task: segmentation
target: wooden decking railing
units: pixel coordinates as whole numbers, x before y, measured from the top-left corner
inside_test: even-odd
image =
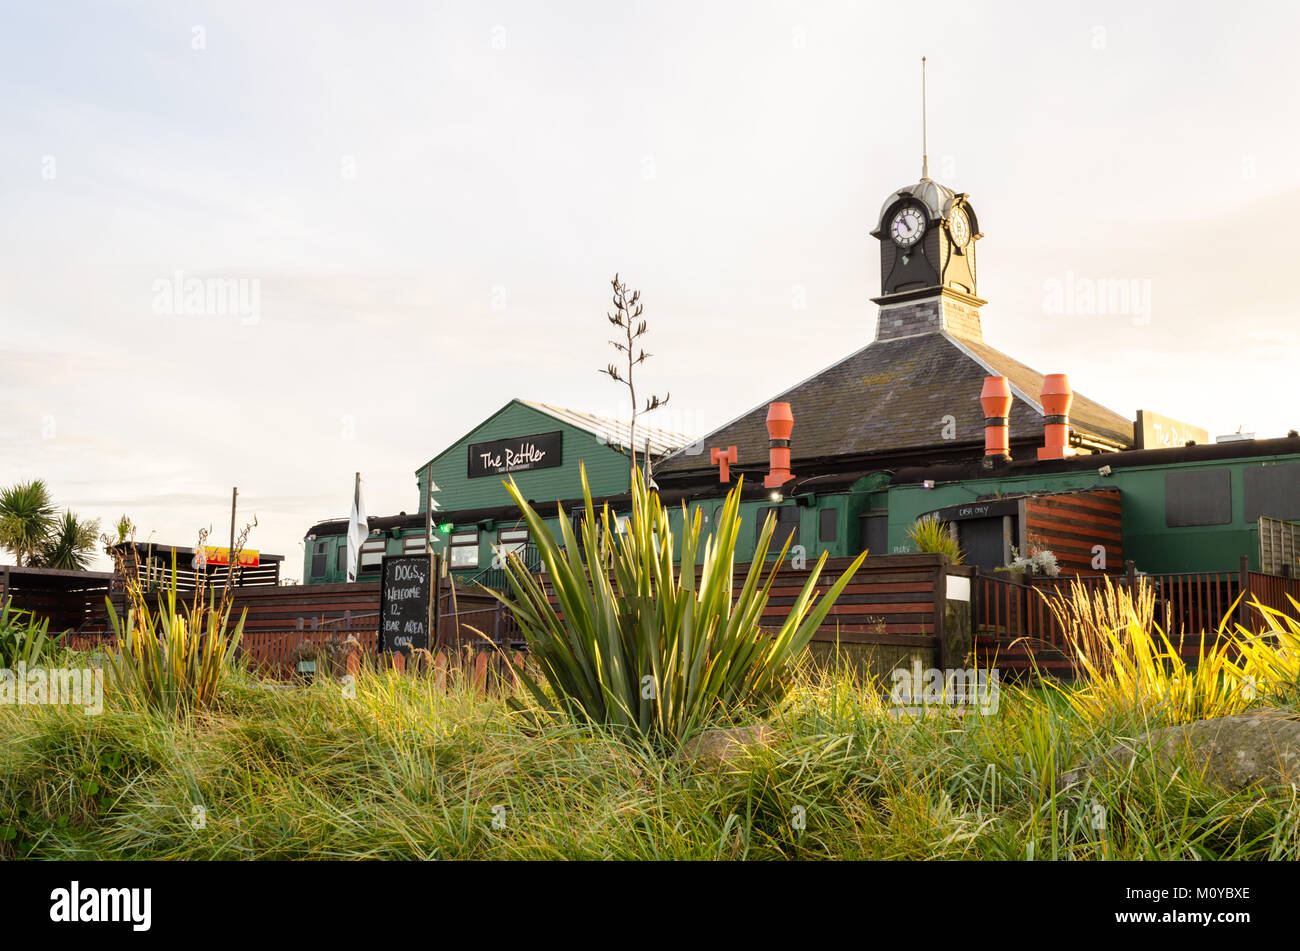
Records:
[[[1030,652],[1035,653],[1039,666],[1051,669],[1067,667],[1065,634],[1047,600],[1055,595],[1068,596],[1073,583],[1092,591],[1100,590],[1107,582],[1129,588],[1143,581],[1154,587],[1156,621],[1186,657],[1196,657],[1203,635],[1214,635],[1226,617],[1231,625],[1262,626],[1268,622],[1252,605],[1252,600],[1300,619],[1300,611],[1287,597],[1300,603],[1300,579],[1270,575],[1249,570],[1244,563],[1239,571],[1187,572],[1140,575],[1129,565],[1125,574],[1036,577],[1020,582],[993,574],[975,571],[972,588],[972,612],[978,647],[985,657],[997,649],[1008,666],[1028,665]]]

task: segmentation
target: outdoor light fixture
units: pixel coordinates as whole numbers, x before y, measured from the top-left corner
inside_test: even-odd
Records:
[[[779,490],[773,490],[769,496],[770,500],[774,502],[781,502],[783,499],[783,493]]]
[[[438,531],[444,534],[451,534],[453,527],[453,523],[449,522],[438,524]]]
[[[935,484],[933,480],[924,480],[922,484],[924,489],[933,489]]]
[[[1103,477],[1109,477],[1112,473],[1112,468],[1108,465],[1104,465],[1098,469],[1098,474]]]

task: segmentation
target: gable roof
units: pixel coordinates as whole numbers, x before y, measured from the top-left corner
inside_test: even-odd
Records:
[[[915,450],[933,451],[944,447],[983,442],[984,415],[979,399],[985,376],[1006,375],[1014,393],[1010,419],[1010,439],[1043,441],[1043,412],[1038,401],[1043,375],[979,341],[957,338],[944,331],[873,342],[835,364],[771,399],[790,403],[794,419],[791,447],[792,460]],[[767,463],[769,445],[765,402],[704,437],[705,452],[694,455],[677,452],[658,465],[658,473],[710,467],[708,448],[737,445],[741,464]],[[1070,415],[1071,429],[1123,448],[1132,445],[1132,422],[1076,392]],[[943,439],[945,416],[955,419],[955,439]]]
[[[579,411],[566,409],[519,398],[512,398],[498,410],[476,424],[471,430],[452,442],[415,470],[417,477],[448,453],[464,443],[476,432],[514,405],[520,405],[586,432],[615,447],[626,448],[630,440],[628,423]],[[660,457],[694,442],[690,437],[671,431],[637,424],[638,451],[644,451],[646,438],[649,437],[652,456]]]
[[[631,438],[629,422],[527,400],[519,400],[525,405],[545,413],[574,427],[588,432],[608,443],[628,449]],[[683,434],[639,423],[636,430],[637,450],[644,451],[648,438],[651,456],[662,456],[690,444],[694,440]]]

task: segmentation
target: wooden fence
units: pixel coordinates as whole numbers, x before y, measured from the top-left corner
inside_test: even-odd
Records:
[[[1286,596],[1300,601],[1300,580],[1250,571],[1244,558],[1239,571],[1191,572],[1138,575],[1130,562],[1124,576],[1086,575],[1030,578],[1026,583],[976,571],[973,578],[972,609],[977,653],[986,661],[996,655],[998,666],[1016,670],[1036,666],[1054,673],[1067,673],[1071,668],[1065,634],[1047,600],[1055,596],[1069,597],[1071,585],[1077,583],[1093,594],[1109,582],[1130,589],[1141,580],[1154,588],[1156,621],[1185,658],[1193,659],[1199,654],[1204,636],[1213,636],[1226,617],[1230,629],[1235,622],[1249,627],[1267,622],[1250,603],[1252,599],[1300,619],[1300,613]]]
[[[970,578],[972,569],[948,565],[943,555],[923,553],[919,554],[868,556],[832,608],[814,636],[815,644],[840,646],[861,654],[869,653],[889,660],[921,651],[937,666],[948,666],[965,653],[960,640],[970,632],[955,630],[947,593],[949,576]],[[808,578],[808,566],[796,568],[787,560],[775,578],[761,624],[774,631],[784,622]],[[823,595],[854,560],[846,556],[826,559],[816,590]],[[733,593],[739,595],[750,563],[737,563],[733,573]],[[542,581],[551,603],[559,607],[552,588]],[[702,576],[702,566],[696,566],[697,584]]]
[[[355,642],[362,657],[376,654],[378,636],[377,613],[360,613],[323,621],[312,619],[312,623],[301,623],[289,628],[246,625],[236,655],[238,665],[267,677],[285,680],[299,677],[298,662],[343,654],[349,639]],[[516,652],[524,647],[523,637],[511,612],[496,602],[492,607],[480,607],[478,598],[468,597],[469,608],[454,612],[441,609],[450,603],[449,592],[444,591],[439,613],[438,636],[432,650],[458,656],[466,651],[494,656],[501,651]],[[63,643],[72,649],[87,650],[107,649],[115,646],[114,637],[106,634],[96,635],[68,634]]]

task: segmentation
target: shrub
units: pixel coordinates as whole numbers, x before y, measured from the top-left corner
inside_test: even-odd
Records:
[[[21,662],[30,667],[39,664],[43,657],[50,652],[61,635],[48,636],[48,620],[38,621],[32,613],[13,608],[11,599],[4,599],[0,604],[0,668],[13,669]]]
[[[712,716],[750,708],[763,712],[787,694],[792,666],[865,556],[861,554],[818,602],[813,594],[827,555],[819,558],[783,624],[774,634],[760,627],[772,584],[790,545],[789,539],[763,578],[775,522],[768,517],[742,587],[733,605],[734,552],[739,530],[740,481],[727,497],[712,535],[703,535],[699,508],[692,519],[684,511],[679,572],[674,565],[675,541],[660,497],[633,478],[631,519],[619,527],[607,506],[596,512],[584,468],[581,473],[584,507],[580,540],[561,511],[562,547],[511,479],[506,486],[527,522],[559,606],[558,612],[518,555],[508,556],[505,568],[514,597],[494,590],[492,594],[513,610],[529,644],[531,656],[555,695],[554,700],[522,669],[519,679],[546,711],[584,721],[610,725],[646,737],[680,742]],[[702,576],[697,589],[695,567],[703,543]]]
[[[177,714],[207,707],[216,699],[218,688],[228,668],[228,660],[242,636],[243,614],[231,630],[229,623],[230,605],[226,600],[217,605],[214,591],[206,601],[197,591],[192,605],[177,606],[175,573],[176,557],[173,551],[171,576],[165,595],[159,597],[158,612],[151,610],[137,582],[128,582],[128,607],[125,618],[119,616],[110,601],[107,609],[116,638],[116,648],[109,652],[106,665],[118,690],[133,703],[163,712]]]
[[[909,530],[908,536],[919,552],[947,554],[952,565],[960,565],[964,563],[964,554],[952,534],[948,523],[931,514],[917,520]]]

